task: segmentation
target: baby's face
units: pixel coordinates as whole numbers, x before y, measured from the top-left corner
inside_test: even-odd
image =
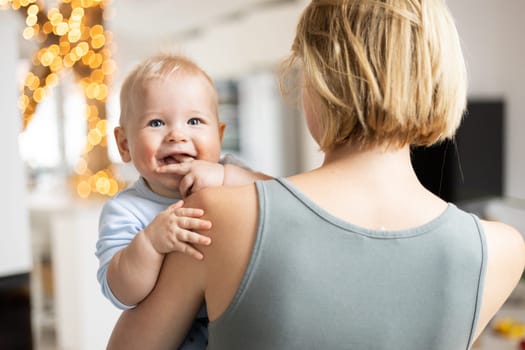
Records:
[[[165,79],[152,79],[146,82],[141,97],[141,101],[135,102],[138,108],[127,121],[124,130],[126,135],[130,158],[137,169],[146,180],[151,189],[158,194],[170,197],[178,196],[178,188],[181,177],[171,174],[160,174],[155,171],[163,165],[191,161],[195,159],[218,162],[220,157],[221,144],[224,125],[218,121],[217,108],[217,95],[210,82],[200,74],[181,72],[177,72]]]

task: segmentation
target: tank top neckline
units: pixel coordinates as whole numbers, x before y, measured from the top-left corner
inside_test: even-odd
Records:
[[[453,212],[456,207],[453,203],[447,203],[446,209],[435,218],[421,225],[410,228],[397,230],[377,229],[373,229],[360,226],[344,220],[328,212],[312,200],[301,190],[294,184],[285,177],[274,178],[280,184],[307,207],[319,217],[327,222],[339,227],[342,229],[368,237],[382,239],[391,239],[408,238],[421,235],[431,231],[448,221],[448,217],[453,214]]]

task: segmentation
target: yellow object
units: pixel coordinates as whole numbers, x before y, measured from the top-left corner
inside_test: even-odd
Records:
[[[493,326],[493,330],[497,333],[501,335],[509,338],[516,339],[521,338],[525,336],[525,324],[519,321],[509,318],[505,318],[499,320],[495,322]]]

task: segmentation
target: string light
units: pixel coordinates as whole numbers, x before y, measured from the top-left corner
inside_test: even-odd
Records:
[[[78,195],[84,199],[95,195],[112,196],[126,185],[117,178],[107,152],[107,139],[106,102],[109,92],[108,85],[115,70],[116,64],[112,58],[110,49],[112,34],[103,26],[104,10],[110,0],[60,0],[56,6],[46,11],[42,2],[35,0],[0,0],[0,9],[11,8],[25,14],[25,27],[22,34],[25,39],[42,43],[32,59],[33,66],[24,79],[18,104],[22,112],[24,129],[30,123],[39,103],[44,99],[50,88],[58,83],[60,73],[67,68],[73,69],[79,78],[79,82],[87,102],[86,119],[88,127],[85,148],[81,158],[75,167],[74,186]]]

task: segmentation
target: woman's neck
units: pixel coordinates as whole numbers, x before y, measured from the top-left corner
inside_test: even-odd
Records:
[[[364,227],[371,228],[384,227],[390,229],[403,229],[423,224],[438,216],[446,207],[446,203],[441,200],[422,186],[416,175],[411,163],[409,146],[399,148],[375,147],[364,150],[353,148],[349,146],[343,146],[326,153],[323,165],[319,168],[307,173],[292,178],[292,182],[296,184],[304,193],[321,207],[337,217]],[[414,214],[408,217],[400,214],[410,212]]]
[[[414,180],[416,176],[411,163],[409,146],[397,147],[377,146],[365,149],[360,149],[354,146],[348,145],[343,145],[333,150],[326,152],[322,168],[331,169],[335,169],[340,168],[349,171],[354,171],[362,176],[370,177],[376,179],[383,178],[387,179],[390,183],[398,177]]]

